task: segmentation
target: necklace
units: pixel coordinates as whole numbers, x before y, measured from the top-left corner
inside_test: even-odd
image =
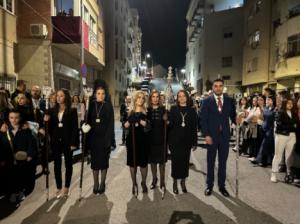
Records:
[[[100,123],[101,119],[100,121],[100,114],[104,104],[104,101],[101,105],[99,110],[98,107],[97,102],[95,102],[96,116],[96,123]]]
[[[186,117],[187,113],[182,114],[184,113],[180,112],[182,119],[182,121],[181,126],[184,127],[186,126],[185,121],[185,115]]]

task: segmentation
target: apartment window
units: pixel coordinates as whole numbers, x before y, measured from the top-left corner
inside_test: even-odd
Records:
[[[232,57],[223,57],[222,60],[222,67],[232,67],[233,63],[233,61]]]
[[[118,74],[116,69],[115,72],[115,79],[117,82],[118,76],[117,78]]]
[[[259,13],[257,12],[261,11],[262,5],[262,1],[260,0],[258,0],[255,5],[255,13]]]
[[[286,56],[291,57],[300,56],[300,32],[299,34],[288,37],[288,55]]]
[[[91,30],[96,34],[97,26],[96,28],[96,23],[95,19],[91,16],[90,17],[89,25]]]
[[[247,63],[246,67],[247,73],[249,73],[257,71],[258,67],[258,58],[256,58],[258,57],[254,58]]]
[[[256,31],[250,35],[249,36],[248,42],[249,46],[253,47],[251,48],[255,48],[259,45],[260,41],[260,37],[261,39],[260,35],[260,31],[258,30]]]
[[[121,84],[121,72],[119,75],[119,81]]]
[[[115,23],[115,35],[118,35],[118,20],[116,16]]]
[[[1,7],[8,11],[12,13],[14,12],[14,0],[0,0],[0,7]]]
[[[223,35],[224,39],[227,39],[232,38],[233,34],[232,32],[225,32]]]
[[[89,21],[89,12],[87,8],[85,6],[84,9],[84,13],[83,17],[85,22],[88,23]]]
[[[201,64],[199,64],[198,67],[198,73],[201,73]]]
[[[55,0],[56,14],[59,16],[73,16],[74,12],[74,4],[73,0]]]
[[[222,76],[222,80],[226,81],[224,80],[230,80],[231,79],[230,75],[225,75],[227,76]]]

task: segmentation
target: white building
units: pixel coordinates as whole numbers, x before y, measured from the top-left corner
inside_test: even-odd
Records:
[[[227,90],[230,94],[238,90],[241,85],[242,60],[243,18],[243,14],[242,1],[210,1],[192,0],[186,18],[188,23],[187,32],[186,76],[187,81],[201,93],[211,88],[211,83],[215,78],[219,77],[224,79]]]

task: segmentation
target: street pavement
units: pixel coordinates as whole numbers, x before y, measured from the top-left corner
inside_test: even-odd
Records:
[[[204,196],[206,169],[206,149],[199,147],[196,151],[192,152],[191,161],[194,165],[190,168],[190,175],[187,181],[188,194],[182,194],[179,184],[179,195],[173,195],[172,190],[172,180],[170,176],[170,160],[166,167],[167,184],[167,192],[164,200],[161,199],[160,189],[150,190],[148,194],[139,193],[138,198],[131,196],[131,183],[129,171],[126,165],[126,147],[118,146],[116,150],[112,151],[107,181],[107,189],[105,195],[96,195],[92,194],[93,183],[91,169],[85,164],[84,176],[83,199],[78,202],[79,190],[80,162],[75,162],[70,196],[66,199],[55,199],[54,195],[56,191],[53,174],[53,164],[51,164],[50,185],[50,200],[46,203],[45,186],[45,177],[40,177],[37,181],[35,191],[25,199],[17,209],[2,205],[0,210],[1,224],[54,224],[58,223],[71,224],[148,224],[180,224],[184,223],[195,224],[229,224],[233,223],[246,224],[300,224],[299,204],[300,200],[300,188],[280,182],[275,185],[269,181],[270,168],[253,167],[246,158],[240,157],[240,185],[238,198],[234,197],[235,181],[235,154],[231,151],[228,162],[228,176],[227,187],[232,196],[228,199],[221,196],[216,187],[213,195],[209,197]],[[118,122],[116,128],[117,143],[120,143],[121,133]],[[151,183],[152,176],[149,168],[148,181],[148,187]],[[199,136],[199,143],[201,147],[205,140]]]

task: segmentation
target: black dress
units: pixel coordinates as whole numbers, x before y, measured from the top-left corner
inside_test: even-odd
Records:
[[[130,124],[129,131],[128,135],[126,139],[127,155],[127,165],[131,167],[137,166],[145,168],[148,164],[148,138],[147,133],[149,129],[149,121],[148,123],[147,120],[147,115],[140,112],[136,112],[128,116],[128,121]],[[148,127],[143,127],[140,123],[141,119],[147,122],[147,126]],[[135,140],[135,157],[134,159],[133,142],[133,137],[134,136]],[[134,135],[133,135],[133,131],[134,131]]]
[[[197,116],[196,112],[194,108],[188,107],[173,106],[170,111],[169,118],[170,123],[169,128],[168,141],[171,153],[171,158],[172,162],[171,169],[171,176],[175,179],[184,179],[188,177],[189,173],[189,162],[191,150],[192,146],[197,146]],[[183,128],[183,116],[185,117],[184,121],[185,126]]]
[[[163,116],[165,112],[165,108],[163,107],[158,107],[157,109],[149,108],[148,107],[148,111],[147,116],[151,126],[151,130],[149,132],[149,160],[148,158],[149,163],[158,163],[162,164],[166,162],[167,160],[166,151],[164,147],[165,135],[165,123],[163,119]]]
[[[109,102],[101,103],[93,101],[90,105],[88,116],[88,124],[92,127],[87,137],[88,148],[90,149],[91,153],[91,168],[94,170],[101,170],[108,169],[109,167],[110,148],[112,143],[111,139],[113,138],[114,132],[114,111],[111,103]],[[99,117],[97,119],[97,113],[99,113]]]

